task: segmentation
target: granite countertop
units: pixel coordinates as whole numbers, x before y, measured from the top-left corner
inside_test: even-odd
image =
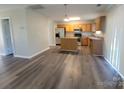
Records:
[[[102,40],[103,38],[104,37],[100,37],[90,36],[87,38],[95,40]]]
[[[62,38],[69,39],[77,39],[79,37],[64,37]]]

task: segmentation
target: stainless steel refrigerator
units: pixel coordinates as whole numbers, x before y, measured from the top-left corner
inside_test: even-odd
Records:
[[[60,45],[61,44],[60,39],[64,37],[65,37],[65,32],[64,28],[56,28],[55,31],[56,41],[56,45]]]

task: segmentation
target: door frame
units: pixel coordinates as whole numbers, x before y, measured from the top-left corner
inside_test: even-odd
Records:
[[[16,52],[15,47],[14,36],[12,26],[12,21],[10,17],[4,17],[0,18],[0,20],[8,19],[9,20],[10,32],[11,39],[12,47],[13,54],[14,56]]]

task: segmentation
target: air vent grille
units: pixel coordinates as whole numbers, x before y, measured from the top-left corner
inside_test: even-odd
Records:
[[[100,4],[95,5],[98,7],[99,7],[102,5]]]
[[[29,8],[35,10],[43,9],[45,8],[41,5],[31,5],[33,6],[29,6]]]

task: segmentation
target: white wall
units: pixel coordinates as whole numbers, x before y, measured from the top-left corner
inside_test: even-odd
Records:
[[[49,36],[48,34],[49,38],[49,46],[55,46],[55,33],[56,23],[54,21],[50,20],[49,21]]]
[[[18,57],[30,58],[38,53],[39,53],[45,49],[46,49],[50,46],[48,45],[53,45],[55,40],[54,39],[54,22],[46,17],[42,15],[35,11],[33,11],[29,9],[15,9],[15,10],[0,12],[0,18],[10,18],[12,26],[13,41],[14,43],[15,51],[14,55]],[[3,45],[1,41],[0,45],[0,50],[2,54],[2,50],[3,51],[1,47],[4,47],[1,45]],[[0,39],[1,40],[1,37]]]
[[[115,68],[124,76],[124,15],[123,8],[124,10],[124,5],[122,5],[120,6],[115,8],[108,12],[107,16],[106,25],[105,37],[104,44],[104,55]]]
[[[26,19],[25,13],[25,9],[18,9],[16,10],[17,9],[9,11],[0,12],[0,19],[3,18],[8,18],[9,17],[11,21],[12,27],[13,39],[15,50],[16,51],[14,51],[16,56],[29,56],[28,51],[27,35],[26,26],[26,22],[25,17]]]
[[[27,23],[28,38],[29,46],[30,51],[29,49],[30,56],[32,56],[48,48],[49,46],[49,30],[53,28],[49,26],[52,24],[47,17],[43,16],[39,13],[35,11],[28,9],[27,9],[26,13]]]

